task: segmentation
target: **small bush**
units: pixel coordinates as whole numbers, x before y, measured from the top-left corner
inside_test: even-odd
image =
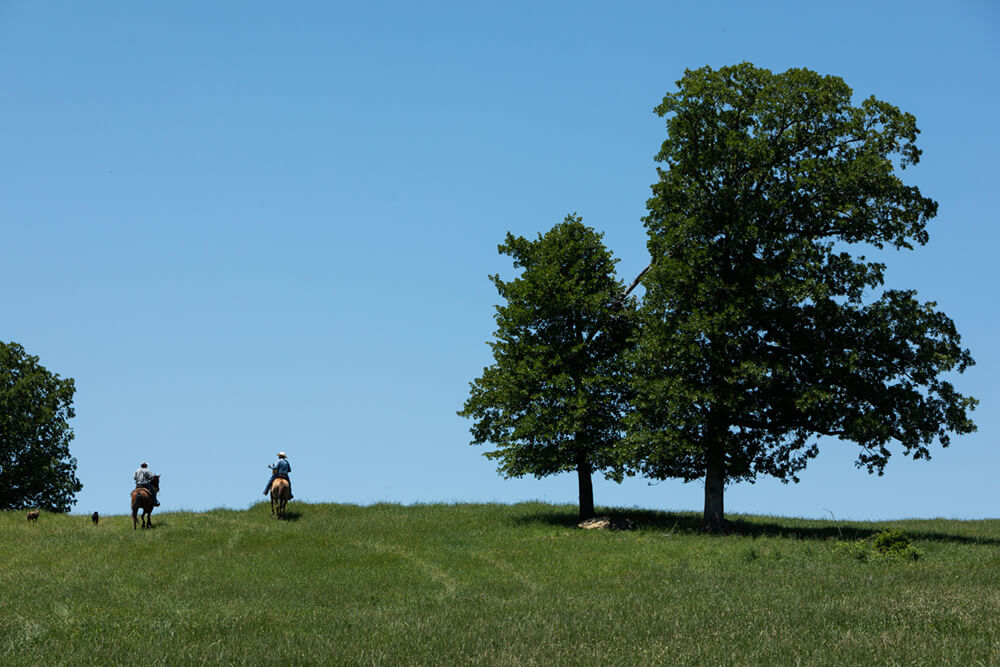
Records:
[[[905,559],[914,560],[919,559],[919,555],[915,557],[912,555],[920,553],[912,546],[910,537],[904,531],[897,529],[890,529],[882,531],[874,536],[873,545],[876,551],[885,556],[897,556]]]
[[[865,561],[880,559],[918,561],[923,557],[922,552],[913,546],[910,538],[904,531],[897,529],[887,529],[867,538],[853,542],[838,542],[835,547],[838,551],[856,560]]]

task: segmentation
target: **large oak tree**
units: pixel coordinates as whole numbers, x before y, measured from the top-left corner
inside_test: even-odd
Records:
[[[508,234],[498,251],[513,258],[515,268],[523,269],[518,277],[507,282],[496,275],[490,277],[505,303],[496,307],[497,330],[491,343],[494,361],[471,385],[471,392],[460,415],[473,418],[473,444],[492,443],[496,448],[485,455],[499,461],[499,471],[510,478],[531,475],[542,477],[566,471],[577,471],[581,519],[594,516],[592,472],[602,471],[611,478],[621,479],[617,446],[623,434],[622,418],[628,404],[622,356],[631,339],[635,301],[622,298],[623,286],[615,277],[615,260],[602,243],[602,235],[584,225],[579,217],[570,216],[534,241]]]
[[[854,105],[851,90],[842,79],[797,68],[778,74],[747,64],[688,71],[655,111],[666,119],[667,137],[657,158],[662,163],[645,220],[653,263],[644,278],[643,333],[635,359],[636,409],[630,420],[629,456],[636,470],[654,478],[705,479],[704,527],[716,531],[723,529],[725,484],[766,475],[792,481],[817,452],[819,439],[828,435],[858,444],[857,466],[881,474],[894,444],[914,459],[929,458],[933,442],[948,446],[950,435],[974,431],[969,415],[976,400],[960,395],[947,378],[974,363],[950,319],[910,291],[881,290],[885,266],[856,253],[860,247],[911,249],[928,241],[927,222],[936,215],[937,205],[896,173],[919,160],[915,117],[873,97]]]

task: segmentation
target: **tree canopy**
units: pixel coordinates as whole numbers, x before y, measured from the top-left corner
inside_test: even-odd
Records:
[[[976,429],[969,415],[976,400],[960,395],[946,378],[949,371],[963,371],[974,362],[951,320],[908,290],[876,291],[882,286],[885,266],[848,251],[858,247],[909,249],[928,242],[927,222],[936,215],[937,203],[903,182],[897,172],[919,161],[915,117],[873,97],[853,105],[851,89],[839,78],[795,68],[778,75],[746,63],[734,67],[690,69],[655,111],[666,119],[667,137],[656,159],[661,163],[644,220],[653,264],[644,279],[643,332],[634,359],[635,410],[629,419],[628,457],[636,471],[654,478],[705,479],[705,525],[714,531],[723,528],[725,483],[769,475],[792,482],[818,450],[819,437],[832,436],[859,445],[857,465],[881,474],[896,442],[913,459],[930,458],[930,445]]]
[[[473,419],[473,444],[491,443],[498,447],[485,455],[499,461],[499,471],[507,477],[530,474],[539,477],[575,470],[579,481],[581,518],[593,516],[592,471],[604,471],[607,476],[620,479],[617,445],[623,433],[622,418],[628,404],[622,354],[631,339],[635,302],[622,299],[623,286],[615,277],[615,260],[602,243],[602,235],[584,225],[579,217],[572,215],[533,241],[508,234],[498,251],[512,257],[515,268],[523,269],[519,277],[509,281],[490,276],[505,304],[496,306],[497,331],[491,345],[495,361],[471,385],[471,393],[460,414]]]
[[[19,344],[0,342],[0,509],[38,508],[56,512],[67,512],[76,501],[74,495],[83,488],[76,476],[76,460],[70,456],[69,444],[74,436],[67,421],[75,416],[72,404],[75,388],[72,378],[62,378],[41,366],[37,357],[29,356]]]

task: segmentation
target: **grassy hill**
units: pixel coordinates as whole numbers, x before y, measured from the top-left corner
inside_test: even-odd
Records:
[[[345,664],[839,664],[1000,664],[1000,521],[902,521],[878,524],[735,516],[731,535],[716,537],[699,534],[697,515],[619,510],[640,528],[623,532],[577,530],[574,507],[541,504],[397,506],[304,505],[292,502],[290,520],[275,522],[264,503],[247,510],[156,514],[153,530],[133,532],[129,516],[108,517],[95,528],[88,517],[43,514],[37,524],[27,524],[22,513],[0,513],[0,664]],[[860,561],[845,545],[891,527],[906,530],[923,556],[917,561],[875,557]]]

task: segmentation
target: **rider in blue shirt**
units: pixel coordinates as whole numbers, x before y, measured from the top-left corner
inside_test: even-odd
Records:
[[[264,490],[265,497],[269,494],[271,486],[275,478],[282,477],[289,482],[289,498],[295,497],[291,493],[291,488],[289,475],[291,467],[284,452],[277,452],[278,460],[273,464],[268,465],[268,468],[272,470],[272,475],[267,484]]]

